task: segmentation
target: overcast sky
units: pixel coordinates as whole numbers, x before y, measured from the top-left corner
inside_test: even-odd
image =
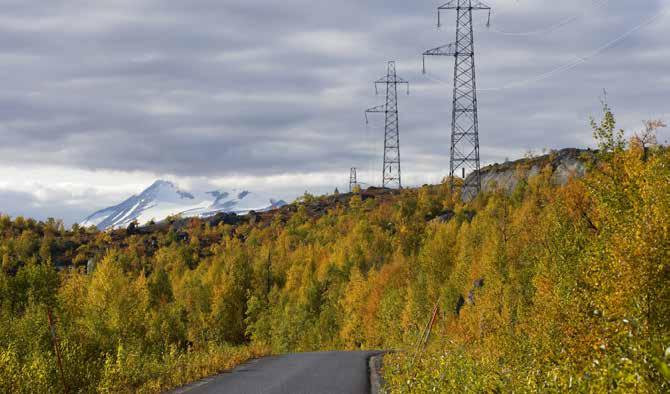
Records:
[[[89,0],[0,0],[0,212],[39,218],[57,217],[71,223],[142,190],[158,178],[173,180],[185,189],[244,188],[274,197],[292,198],[307,190],[316,194],[347,186],[349,167],[358,166],[362,182],[380,184],[384,119],[374,118],[366,128],[363,109],[383,103],[383,96],[375,96],[372,81],[384,75],[386,60],[397,60],[399,75],[412,82],[411,96],[400,96],[401,144],[405,185],[436,182],[448,173],[452,59],[428,58],[428,75],[421,75],[421,52],[454,41],[454,14],[445,13],[441,30],[436,29],[436,8],[440,2],[432,0]],[[493,9],[491,29],[485,28],[486,13],[476,14],[476,54],[479,97],[481,154],[484,164],[520,157],[528,150],[592,146],[589,116],[599,114],[599,99],[604,88],[623,128],[633,131],[649,118],[670,119],[670,0],[488,0]],[[665,142],[670,136],[666,129],[660,137]]]

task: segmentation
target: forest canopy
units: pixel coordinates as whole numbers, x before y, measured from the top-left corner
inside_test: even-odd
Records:
[[[646,123],[645,131],[626,141],[607,107],[602,122],[592,122],[599,148],[596,159],[589,161],[587,175],[559,187],[551,183],[551,167],[517,185],[513,192],[490,191],[465,204],[446,182],[369,199],[359,192],[334,198],[307,196],[284,214],[232,224],[192,220],[147,233],[134,228],[106,232],[76,227],[66,230],[57,220],[41,221],[0,216],[0,391],[7,392],[157,392],[228,368],[251,357],[265,354],[328,349],[404,349],[385,358],[384,374],[390,392],[597,391],[628,392],[667,392],[670,388],[670,192],[670,151],[656,143],[652,132],[663,123]],[[425,347],[415,345],[437,305],[437,318]],[[48,315],[53,315],[56,342],[50,329]]]

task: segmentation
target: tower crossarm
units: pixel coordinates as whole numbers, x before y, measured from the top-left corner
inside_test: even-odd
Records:
[[[438,28],[441,27],[441,12],[447,10],[460,10],[464,9],[475,10],[484,10],[489,12],[488,17],[487,26],[490,26],[491,7],[485,3],[481,1],[469,1],[469,6],[463,5],[464,2],[461,0],[452,0],[447,3],[442,5],[443,6],[438,7]]]
[[[397,76],[385,76],[374,82],[376,95],[377,94],[379,94],[378,87],[380,84],[383,85],[389,84],[402,85],[402,84],[406,85],[407,89],[407,95],[411,94],[410,93],[410,89],[409,82],[406,80]]]
[[[368,122],[369,124],[368,114],[371,113],[386,113],[387,109],[385,104],[381,105],[380,105],[367,109],[365,112],[366,125]]]
[[[426,66],[425,64],[426,56],[456,56],[458,53],[456,49],[456,43],[452,43],[446,45],[435,48],[428,50],[423,53],[423,73],[426,74]]]
[[[386,76],[385,76],[374,82],[376,83],[374,84],[385,84],[389,83],[404,84],[408,84],[410,83],[406,80],[402,78],[396,76],[395,78]]]
[[[440,10],[447,10],[463,8],[467,9],[468,8],[474,10],[489,10],[492,8],[485,3],[481,1],[475,0],[477,1],[472,1],[469,7],[460,4],[459,0],[452,0],[444,4],[437,8]]]
[[[428,50],[423,53],[423,56],[454,56],[456,53],[456,46],[454,43],[450,43],[452,44],[449,44],[432,49]]]

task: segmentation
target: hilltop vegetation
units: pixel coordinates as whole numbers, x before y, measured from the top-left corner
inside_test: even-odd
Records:
[[[585,176],[559,188],[551,184],[551,167],[518,184],[512,193],[488,192],[465,204],[445,184],[394,193],[331,196],[320,199],[308,196],[300,203],[277,212],[235,220],[190,220],[152,228],[101,233],[91,229],[64,230],[57,222],[42,223],[4,217],[0,220],[0,392],[62,392],[47,319],[48,308],[56,317],[67,387],[87,392],[158,391],[229,367],[242,360],[259,354],[328,349],[384,348],[408,350],[386,357],[384,371],[390,392],[592,391],[665,392],[670,388],[670,286],[670,152],[642,136],[625,143],[608,109],[602,123],[593,125],[601,148]],[[412,363],[414,347],[437,302],[440,316],[423,353]]]

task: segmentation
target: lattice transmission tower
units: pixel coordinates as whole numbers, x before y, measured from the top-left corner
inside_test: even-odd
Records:
[[[358,184],[357,175],[357,168],[353,167],[352,167],[350,171],[349,189],[349,193],[352,193],[355,189]]]
[[[457,14],[456,21],[456,42],[423,52],[423,70],[425,74],[425,56],[451,56],[455,57],[452,117],[452,125],[450,156],[450,182],[453,191],[455,177],[460,168],[464,181],[462,192],[462,196],[475,196],[481,188],[479,135],[474,40],[472,10],[486,10],[490,13],[487,27],[490,23],[490,16],[491,8],[481,1],[465,0],[452,0],[438,8],[438,27],[441,27],[441,12],[445,10],[455,10]],[[466,170],[472,173],[466,179]]]
[[[387,68],[387,75],[374,82],[376,94],[378,94],[378,86],[382,84],[386,85],[386,104],[371,108],[365,111],[366,119],[366,124],[368,121],[368,113],[385,113],[384,155],[383,158],[382,186],[385,188],[402,188],[400,156],[399,121],[398,108],[398,99],[397,86],[404,84],[407,86],[407,93],[409,96],[409,82],[397,76],[396,71],[396,65],[394,61],[389,61]]]

